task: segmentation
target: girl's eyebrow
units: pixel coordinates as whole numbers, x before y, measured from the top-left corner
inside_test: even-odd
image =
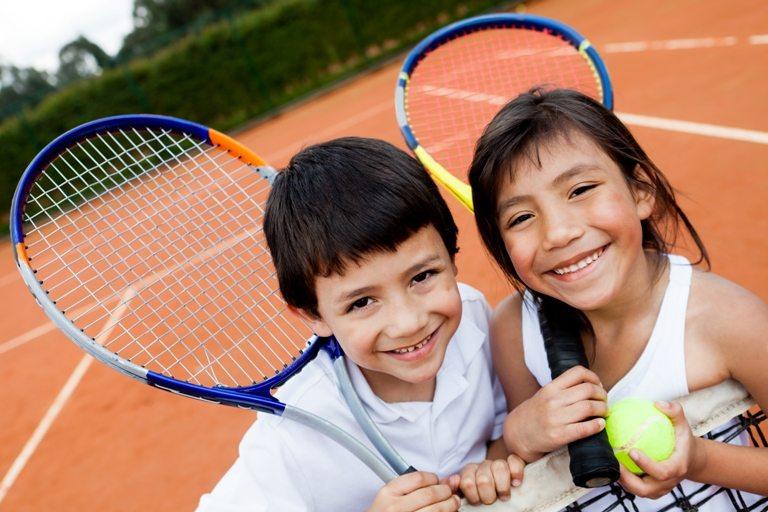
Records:
[[[578,164],[558,175],[552,180],[551,187],[555,189],[578,175],[597,168],[594,164]],[[497,208],[497,216],[505,210],[530,199],[531,195],[519,195],[504,200],[500,202]]]

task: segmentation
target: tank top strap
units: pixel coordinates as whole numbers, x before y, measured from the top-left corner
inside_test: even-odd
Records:
[[[692,275],[692,267],[686,258],[676,255],[668,255],[669,263],[669,271],[668,282],[653,330],[644,350],[633,367],[609,392],[609,401],[613,402],[628,397],[646,398],[656,400],[670,400],[689,393],[687,383],[685,359],[685,327],[687,306]]]

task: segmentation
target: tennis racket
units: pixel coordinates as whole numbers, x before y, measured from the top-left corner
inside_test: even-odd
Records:
[[[438,30],[419,43],[408,55],[400,71],[395,92],[395,105],[397,120],[406,143],[434,178],[446,187],[467,209],[473,210],[471,190],[467,182],[467,174],[476,142],[494,115],[511,99],[535,86],[574,89],[601,101],[608,109],[613,107],[612,91],[607,71],[599,55],[586,39],[573,29],[558,21],[538,16],[518,14],[492,14],[465,19]]]
[[[291,315],[280,297],[275,273],[262,230],[263,211],[276,171],[246,147],[222,133],[194,123],[163,116],[129,115],[91,121],[60,136],[39,153],[24,172],[12,202],[11,234],[17,266],[30,291],[47,315],[72,341],[102,363],[154,387],[198,399],[284,416],[321,432],[351,451],[385,482],[412,469],[385,440],[367,414],[353,388],[338,344],[334,338],[317,338],[299,318]],[[318,416],[282,402],[271,394],[324,350],[331,356],[341,391],[359,423],[387,464],[351,435]]]
[[[408,55],[401,70],[395,92],[396,119],[407,144],[436,181],[442,184],[469,210],[473,210],[471,189],[466,181],[476,142],[489,122],[508,101],[535,86],[574,89],[601,101],[607,108],[613,108],[612,90],[606,69],[600,57],[585,38],[565,24],[544,17],[518,14],[494,14],[466,19],[443,28],[424,39]],[[570,325],[565,319],[574,316],[548,298],[539,304],[539,319],[553,379],[574,365],[588,367],[577,325]],[[569,444],[573,483],[583,487],[598,487],[616,481],[621,474],[606,435],[602,433]]]

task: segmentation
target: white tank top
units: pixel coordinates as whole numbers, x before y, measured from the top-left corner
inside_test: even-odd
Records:
[[[686,375],[684,345],[686,312],[693,268],[685,257],[669,254],[669,280],[652,333],[642,353],[634,365],[613,387],[608,393],[608,403],[612,404],[622,399],[630,397],[654,400],[672,400],[689,393]],[[552,380],[538,320],[537,311],[530,293],[525,292],[522,308],[522,333],[525,365],[542,387]],[[701,512],[717,512],[735,510],[726,493],[721,493],[697,508]],[[640,511],[657,510],[672,499],[669,495],[656,500],[637,498],[635,503]],[[610,494],[585,510],[601,510],[616,498]],[[684,481],[680,484],[687,496],[700,487],[699,483]],[[581,504],[607,491],[603,489],[597,489],[579,500]],[[694,501],[698,503],[706,495],[713,494],[718,488],[713,486],[697,495]],[[747,438],[745,434],[730,440],[731,444],[747,445]],[[713,435],[738,423],[737,418],[712,431]],[[740,492],[747,503],[756,501],[760,497]]]

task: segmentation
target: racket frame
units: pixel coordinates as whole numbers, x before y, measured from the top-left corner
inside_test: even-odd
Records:
[[[187,133],[212,146],[218,146],[254,167],[259,174],[271,184],[277,172],[255,153],[230,137],[200,124],[167,116],[141,114],[115,116],[92,121],[70,130],[49,143],[32,161],[23,173],[13,198],[11,212],[11,241],[14,247],[14,257],[22,278],[38,304],[54,324],[82,349],[99,361],[132,378],[158,388],[191,398],[226,405],[256,410],[292,419],[326,435],[347,449],[367,465],[385,482],[402,473],[413,470],[378,431],[353,388],[343,358],[343,352],[335,337],[322,338],[313,335],[298,356],[278,374],[254,385],[238,387],[208,387],[175,379],[140,366],[107,349],[75,325],[56,305],[48,295],[35,275],[25,248],[23,218],[26,198],[36,180],[63,150],[91,136],[113,128],[149,128],[178,131]],[[340,388],[356,419],[374,445],[392,466],[386,464],[356,438],[319,416],[279,401],[271,392],[295,375],[310,361],[317,356],[320,350],[325,350],[333,361]]]
[[[572,28],[556,20],[536,15],[513,13],[501,13],[477,16],[465,19],[446,26],[429,35],[413,48],[406,58],[400,71],[395,89],[395,107],[396,119],[406,143],[432,176],[449,190],[468,210],[473,211],[471,187],[451,173],[422,147],[409,124],[407,105],[407,88],[411,75],[421,61],[432,51],[463,33],[474,32],[485,29],[494,29],[514,27],[555,33],[576,48],[590,66],[597,77],[602,96],[602,103],[609,109],[613,109],[613,93],[607,69],[600,56],[587,39]]]

